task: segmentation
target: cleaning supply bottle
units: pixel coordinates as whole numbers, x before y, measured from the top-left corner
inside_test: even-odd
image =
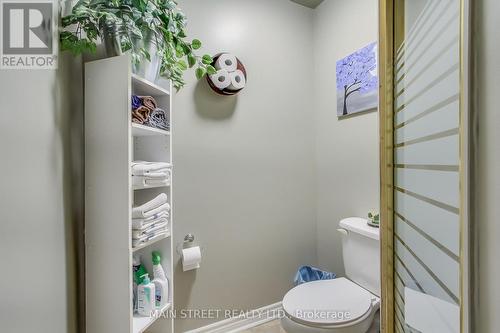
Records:
[[[137,308],[137,285],[138,287],[137,278],[137,273],[141,265],[140,261],[140,257],[138,255],[134,255],[133,258],[133,271],[132,269],[133,275],[133,311],[136,312]]]
[[[156,294],[155,296],[156,302],[156,307],[161,309],[161,308],[165,307],[168,302],[169,292],[169,282],[167,277],[161,264],[161,254],[157,251],[152,251],[153,273],[153,278],[154,276],[153,282],[155,286],[155,290]]]
[[[134,255],[133,258],[133,308],[134,312],[137,312],[137,288],[139,284],[141,284],[143,278],[142,278],[147,272],[145,268],[141,263],[141,259],[139,255]]]
[[[142,282],[138,286],[138,311],[137,311],[140,316],[147,316],[145,317],[151,316],[152,312],[156,310],[155,303],[155,285],[151,282],[147,273],[142,276]]]

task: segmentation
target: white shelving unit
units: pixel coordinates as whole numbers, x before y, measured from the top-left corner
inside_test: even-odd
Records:
[[[171,132],[131,123],[131,94],[153,96],[160,107],[167,111],[172,127],[171,88],[166,89],[137,76],[131,73],[130,56],[126,55],[94,61],[85,64],[85,221],[86,265],[86,320],[88,333],[128,332],[133,333],[152,332],[172,333],[174,322],[166,312],[173,307],[173,242],[171,237],[173,230],[173,212],[171,207],[169,222],[169,234],[132,249],[131,234],[131,212],[134,204],[141,204],[150,200],[160,193],[166,193],[172,208],[172,186],[133,188],[131,178],[131,161],[138,160],[172,163],[172,148]],[[154,250],[162,254],[162,264],[169,279],[169,304],[151,317],[140,317],[134,314],[132,305],[133,293],[132,254],[139,254],[147,270],[152,276],[152,261],[151,254]]]

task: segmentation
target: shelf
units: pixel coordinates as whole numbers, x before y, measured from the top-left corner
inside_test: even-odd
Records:
[[[171,237],[171,234],[169,230],[164,236],[157,238],[146,243],[132,248],[132,252],[135,252],[149,246],[154,244],[158,242],[167,238]]]
[[[135,123],[132,123],[132,135],[137,137],[144,136],[152,136],[163,135],[167,136],[170,135],[170,131],[168,131],[152,127],[139,124]]]
[[[141,333],[143,332],[149,327],[160,317],[167,311],[171,308],[171,303],[168,303],[164,308],[160,310],[156,310],[156,314],[154,316],[146,317],[141,317],[137,315],[134,315],[133,320],[133,333]]]
[[[170,94],[169,90],[166,89],[139,76],[133,73],[131,77],[132,79],[132,93],[136,95],[151,96],[169,96]]]

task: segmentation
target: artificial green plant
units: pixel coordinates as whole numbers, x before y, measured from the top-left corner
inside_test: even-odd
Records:
[[[369,212],[368,214],[368,218],[372,224],[377,224],[377,226],[380,222],[380,214],[378,213],[373,212]]]
[[[73,8],[71,14],[62,18],[62,25],[63,29],[60,34],[61,48],[72,52],[76,55],[85,52],[95,52],[98,40],[103,40],[107,31],[111,31],[117,37],[123,51],[130,51],[133,63],[137,64],[145,60],[150,61],[152,56],[148,51],[145,41],[154,44],[161,60],[160,74],[169,77],[172,81],[175,88],[179,89],[186,85],[182,75],[187,69],[195,67],[196,78],[200,79],[206,74],[212,74],[216,72],[215,68],[211,65],[213,58],[209,55],[198,56],[195,51],[201,48],[201,42],[197,39],[188,40],[186,31],[187,19],[174,0],[79,0]]]

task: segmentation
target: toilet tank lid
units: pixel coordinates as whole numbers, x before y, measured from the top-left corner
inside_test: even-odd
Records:
[[[349,231],[354,232],[373,239],[379,240],[379,228],[372,227],[367,224],[367,220],[363,218],[355,217],[350,217],[341,220],[339,224],[341,228],[343,228]]]

